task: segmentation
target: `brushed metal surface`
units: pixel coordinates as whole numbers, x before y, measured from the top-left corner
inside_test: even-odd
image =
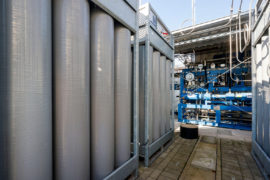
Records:
[[[91,69],[90,73],[91,81],[91,179],[103,179],[113,171],[115,158],[115,136],[114,99],[114,34],[114,21],[108,14],[97,8],[91,10],[90,26],[91,42]]]
[[[165,128],[167,133],[170,129],[170,125],[171,119],[170,115],[171,109],[171,93],[170,89],[171,75],[171,61],[167,59],[166,62],[166,109],[167,107],[166,114],[166,124]]]
[[[54,75],[53,79],[54,85],[54,125],[55,134],[54,132],[55,172],[55,178],[61,180],[75,180],[73,179],[88,180],[90,177],[90,73],[90,12],[88,0],[53,0],[53,7],[54,12],[53,21],[53,34],[54,56],[53,60],[54,68]]]
[[[155,51],[153,53],[153,71],[152,80],[153,86],[152,84],[153,90],[152,88],[153,96],[153,120],[152,124],[153,128],[153,142],[158,139],[161,135],[161,131],[160,127],[161,123],[161,119],[160,102],[160,71],[160,53],[161,52]]]
[[[0,143],[0,180],[45,180],[52,179],[52,94],[51,90],[52,78],[52,66],[51,17],[51,1],[47,0],[2,0],[0,3]]]
[[[115,55],[115,115],[115,160],[116,168],[120,166],[130,158],[131,128],[132,92],[132,68],[131,45],[131,32],[126,28],[119,24],[117,24],[114,31],[115,37]]]
[[[161,136],[165,134],[166,122],[166,80],[165,76],[166,70],[166,58],[165,56],[161,56],[160,59],[160,73],[159,71],[160,77],[160,103],[161,121],[160,125],[161,131]]]
[[[145,97],[145,62],[146,58],[145,45],[140,45],[139,48],[139,126],[139,141],[141,145],[144,145],[146,143],[145,138],[145,99],[144,101]]]

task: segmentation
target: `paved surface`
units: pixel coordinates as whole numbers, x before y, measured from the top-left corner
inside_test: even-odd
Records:
[[[200,140],[189,140],[179,137],[179,133],[176,132],[174,141],[165,152],[161,154],[149,168],[145,168],[141,162],[139,170],[139,175],[138,179],[143,180],[155,180],[153,179],[165,180],[182,179],[180,180],[201,179],[234,180],[243,179],[252,180],[263,179],[259,170],[250,154],[251,148],[251,143],[249,140],[252,132],[217,128],[208,127],[210,128],[200,128],[199,130],[200,136]]]
[[[148,168],[143,167],[143,164],[140,165],[139,172],[139,179],[144,180],[152,180],[156,179],[163,180],[175,180],[179,178],[190,156],[197,141],[198,140],[187,140],[182,138],[177,134],[175,134],[175,136],[174,143],[163,153],[158,157],[152,165]]]
[[[255,162],[250,153],[251,151],[251,142],[237,141],[226,139],[221,139],[220,142],[221,157],[221,161],[222,179],[236,179],[234,180],[243,179],[252,179],[256,180],[259,179],[263,179],[259,170]]]

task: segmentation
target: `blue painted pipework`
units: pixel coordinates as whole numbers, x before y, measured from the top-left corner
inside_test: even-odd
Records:
[[[239,81],[238,83],[234,83],[228,76],[229,72],[227,68],[222,69],[211,69],[207,70],[197,71],[193,69],[184,69],[180,75],[180,104],[178,104],[178,120],[179,122],[214,126],[228,128],[247,130],[251,130],[251,120],[249,124],[249,122],[238,120],[239,121],[227,120],[221,120],[221,112],[225,111],[228,113],[235,111],[250,112],[252,111],[252,99],[251,86],[247,86],[244,82]],[[189,119],[186,118],[185,113],[188,110],[196,110],[194,109],[205,110],[211,110],[215,112],[215,119],[205,118],[201,119],[197,118]],[[185,77],[187,73],[193,73],[195,77],[205,76],[204,81],[199,81],[205,83],[205,87],[198,87],[188,88],[184,86],[186,82]],[[244,67],[233,69],[233,75],[240,80],[244,79],[243,75],[250,71],[250,68]],[[215,78],[221,74],[227,75],[226,84],[225,86],[216,87],[212,82],[218,83],[219,80]],[[185,103],[182,101],[186,101]]]

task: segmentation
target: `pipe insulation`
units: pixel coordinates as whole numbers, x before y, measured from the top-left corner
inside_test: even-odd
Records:
[[[130,158],[131,131],[131,127],[132,93],[132,68],[131,45],[131,32],[126,28],[119,24],[117,24],[114,31],[115,37],[115,69],[115,159],[116,167],[120,166]]]
[[[91,23],[90,27],[91,41],[91,76],[91,135],[91,179],[103,179],[112,172],[114,168],[115,150],[115,141],[114,100],[114,36],[114,22],[111,16],[96,7],[91,10]]]
[[[152,84],[153,90],[153,120],[152,124],[153,128],[153,142],[159,138],[161,134],[161,128],[160,130],[161,121],[160,102],[160,63],[160,52],[156,51],[154,51],[153,54],[153,69],[152,80],[153,86]]]
[[[54,35],[53,43],[54,51],[54,82],[54,111],[55,135],[54,139],[55,165],[55,178],[59,180],[69,180],[78,179],[85,180],[90,179],[90,175],[89,171],[90,167],[90,73],[90,13],[88,0],[54,0],[53,5],[54,15],[53,19],[54,23],[53,31]]]
[[[170,101],[171,97],[170,84],[171,76],[170,78],[171,70],[171,61],[167,59],[166,62],[166,124],[165,128],[167,133],[170,129],[170,120],[171,118],[170,119],[171,103],[171,99]]]
[[[52,95],[51,91],[52,85],[51,76],[52,72],[51,19],[51,1],[47,0],[1,0],[0,3],[0,118],[0,140],[1,144],[0,151],[0,179],[5,180],[43,180],[52,179]]]
[[[166,122],[166,80],[165,76],[166,70],[166,58],[165,56],[161,56],[160,59],[160,91],[160,104],[161,122],[161,126],[160,124],[161,132],[161,136],[165,134]]]

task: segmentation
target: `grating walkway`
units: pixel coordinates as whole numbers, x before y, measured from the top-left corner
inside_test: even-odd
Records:
[[[175,136],[174,143],[162,154],[156,160],[149,168],[145,168],[141,163],[139,170],[139,175],[138,179],[143,180],[152,180],[156,179],[163,180],[188,180],[192,179],[196,180],[207,179],[227,180],[263,179],[259,170],[250,154],[251,148],[251,142],[205,136],[201,136],[198,140],[189,140],[181,138],[178,133]]]

